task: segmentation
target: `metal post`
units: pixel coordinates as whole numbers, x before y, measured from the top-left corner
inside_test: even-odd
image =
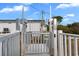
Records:
[[[53,19],[50,19],[49,22],[50,22],[49,27],[50,32],[52,32],[52,23]]]

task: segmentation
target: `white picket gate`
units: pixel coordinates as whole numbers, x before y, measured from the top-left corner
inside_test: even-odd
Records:
[[[50,38],[49,33],[45,33],[35,32],[26,32],[24,36],[24,43],[26,50],[26,51],[25,55],[50,55],[49,52],[49,42]]]

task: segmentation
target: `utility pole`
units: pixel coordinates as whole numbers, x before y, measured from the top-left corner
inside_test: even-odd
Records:
[[[44,20],[44,11],[41,11],[41,19]]]
[[[22,26],[21,37],[21,41],[20,39],[21,43],[21,56],[23,56],[25,51],[25,45],[24,47],[25,44],[24,39],[24,35],[26,28],[25,29],[24,17],[24,6],[22,6]]]
[[[23,23],[22,31],[25,32],[26,31],[27,23],[25,20],[24,15],[24,5],[22,8],[22,25]]]
[[[42,19],[41,24],[41,32],[43,32],[43,25],[44,15],[44,11],[41,11],[41,21]]]
[[[22,6],[22,23],[24,20],[24,6]]]
[[[49,23],[50,21],[49,27],[51,33],[52,31],[52,23],[51,12],[51,4],[50,6],[50,16]]]

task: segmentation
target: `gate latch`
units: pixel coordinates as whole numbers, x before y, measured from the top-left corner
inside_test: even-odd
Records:
[[[56,37],[56,34],[54,34],[54,37]]]

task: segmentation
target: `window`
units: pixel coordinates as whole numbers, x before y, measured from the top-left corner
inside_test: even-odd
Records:
[[[4,28],[3,31],[3,33],[10,33],[9,28]]]

